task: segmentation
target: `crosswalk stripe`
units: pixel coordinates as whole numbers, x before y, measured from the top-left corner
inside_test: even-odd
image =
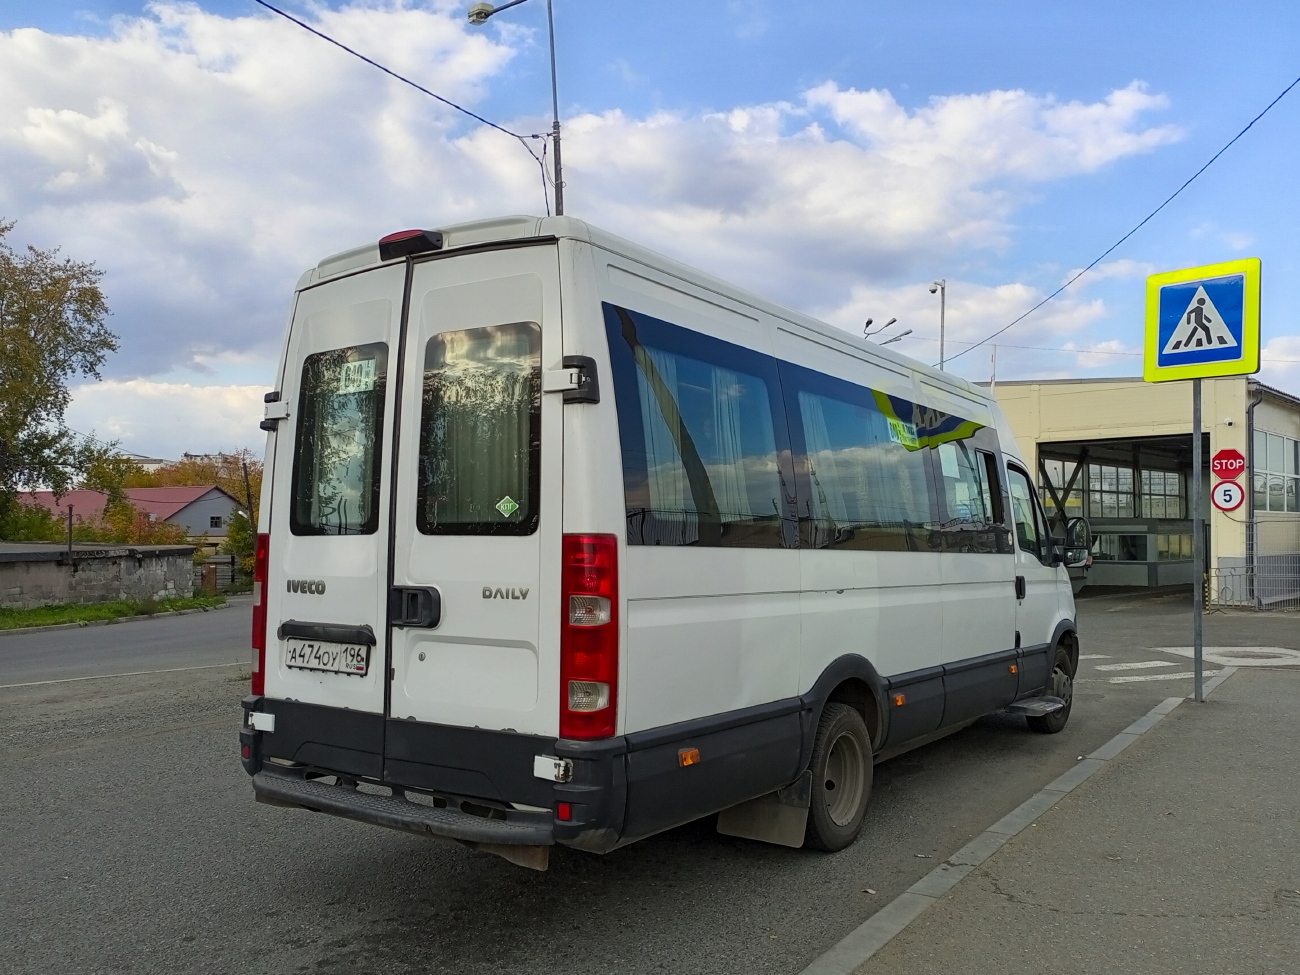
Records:
[[[1102,672],[1131,670],[1150,669],[1175,666],[1175,662],[1165,661],[1157,661],[1153,660],[1103,665],[1099,665],[1095,669]]]

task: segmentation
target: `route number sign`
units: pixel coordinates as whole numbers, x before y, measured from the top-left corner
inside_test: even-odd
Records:
[[[1221,481],[1212,488],[1212,503],[1221,511],[1230,512],[1235,510],[1243,504],[1245,497],[1243,488],[1234,481]]]
[[[1214,453],[1211,463],[1212,473],[1221,480],[1236,480],[1244,474],[1246,466],[1245,456],[1235,449],[1227,448]]]

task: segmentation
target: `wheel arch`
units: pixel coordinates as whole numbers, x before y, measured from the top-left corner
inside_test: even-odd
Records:
[[[1058,646],[1063,646],[1070,660],[1072,678],[1078,671],[1080,649],[1076,623],[1072,620],[1066,619],[1058,623],[1053,634],[1051,646],[1054,648]]]
[[[873,750],[878,750],[885,739],[886,725],[886,683],[867,659],[857,654],[847,654],[837,658],[826,667],[808,692],[801,696],[803,704],[801,715],[803,726],[800,768],[806,767],[811,758],[817,727],[826,704],[831,702],[844,703],[854,707],[862,715],[872,742]]]

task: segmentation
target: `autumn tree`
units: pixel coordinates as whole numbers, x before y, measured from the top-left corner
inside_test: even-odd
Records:
[[[98,379],[106,356],[118,348],[117,338],[105,323],[110,311],[99,285],[102,274],[93,264],[60,257],[57,249],[16,251],[7,241],[14,223],[0,221],[0,534],[8,521],[18,515],[17,494],[23,487],[45,485],[60,494],[112,449],[68,430],[63,418],[70,400],[69,381],[78,375]]]

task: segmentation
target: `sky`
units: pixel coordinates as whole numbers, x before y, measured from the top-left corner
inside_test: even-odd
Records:
[[[951,357],[1023,313],[1134,227],[1300,74],[1300,3],[1201,0],[1081,3],[834,0],[799,5],[768,0],[555,0],[567,212],[850,331],[898,317],[888,335],[913,330],[893,348],[932,364],[938,357],[938,299],[927,290],[934,279],[947,280],[947,354]],[[135,452],[164,457],[260,445],[261,395],[270,387],[297,276],[325,256],[409,226],[432,226],[545,208],[538,166],[518,142],[400,84],[248,0],[5,0],[0,22],[0,218],[18,221],[10,245],[52,247],[99,267],[121,345],[98,382],[77,381],[68,424]],[[1263,259],[1264,381],[1300,395],[1300,206],[1296,194],[1300,123],[1299,86],[1169,206],[1074,287],[997,339],[997,379],[1139,375],[1145,276],[1161,271],[1251,256]],[[545,3],[533,0],[471,28],[463,0],[282,0],[294,15],[485,117],[526,135],[550,128]],[[951,360],[950,370],[981,382],[993,372],[988,346]]]

